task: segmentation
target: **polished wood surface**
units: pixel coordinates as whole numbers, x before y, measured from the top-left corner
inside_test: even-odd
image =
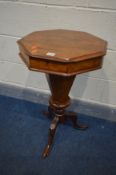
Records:
[[[63,62],[78,61],[84,60],[89,58],[102,56],[105,55],[106,51],[106,41],[103,40],[97,37],[85,32],[77,31],[66,30],[60,29],[56,29],[58,30],[52,30],[40,31],[34,32],[26,36],[17,42],[25,49],[25,50],[27,54],[33,57],[40,58],[57,61]]]
[[[74,81],[76,75],[85,72],[98,69],[102,67],[103,60],[103,56],[104,56],[106,52],[107,42],[97,37],[87,33],[78,31],[64,30],[56,29],[58,30],[50,30],[34,32],[24,37],[18,41],[19,48],[21,57],[30,70],[33,70],[46,73],[46,77],[51,91],[51,96],[49,102],[48,111],[44,111],[44,114],[48,116],[52,121],[49,129],[48,140],[47,144],[42,154],[42,159],[48,156],[51,150],[55,133],[57,127],[60,122],[64,123],[67,119],[71,119],[74,128],[83,130],[87,129],[87,126],[79,123],[78,121],[77,114],[71,111],[67,112],[66,109],[70,104],[70,100],[69,93]]]
[[[93,70],[100,68],[101,68],[103,59],[104,54],[105,56],[107,43],[103,40],[97,37],[87,33],[78,31],[65,30],[61,30],[57,29],[59,30],[50,30],[34,32],[26,36],[19,40],[18,41],[20,51],[20,55],[23,60],[26,64],[30,70],[38,71],[46,73],[50,73],[58,75],[69,76],[70,76]]]

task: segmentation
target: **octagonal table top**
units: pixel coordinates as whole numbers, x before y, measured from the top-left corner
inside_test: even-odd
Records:
[[[84,60],[89,58],[102,56],[105,55],[107,42],[95,36],[85,32],[68,30],[58,29],[54,30],[51,30],[37,31],[30,34],[26,36],[19,40],[18,39],[18,44],[22,46],[25,51],[27,55],[37,58],[49,59],[51,60],[63,62],[70,62]]]
[[[107,42],[95,36],[85,32],[68,30],[58,29],[54,30],[47,30],[34,32],[26,36],[19,40],[18,41],[20,51],[20,55],[21,57],[31,71],[32,70],[47,73],[60,75],[65,76],[70,76],[89,71],[94,70],[101,68],[103,60],[103,56],[104,56],[106,52]]]

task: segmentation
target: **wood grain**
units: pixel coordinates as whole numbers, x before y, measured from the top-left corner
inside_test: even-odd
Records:
[[[20,40],[19,39],[18,44],[22,46],[25,50],[27,54],[33,57],[36,57],[36,59],[40,58],[63,62],[78,61],[84,60],[89,58],[102,56],[105,55],[106,51],[106,45],[107,45],[106,41],[103,40],[97,37],[85,32],[68,30],[58,29],[56,30],[50,30],[34,32],[26,36]],[[50,54],[52,55],[53,53],[53,56],[50,56]]]

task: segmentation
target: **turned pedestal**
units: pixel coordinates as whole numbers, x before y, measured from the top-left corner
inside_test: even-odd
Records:
[[[48,110],[43,113],[52,120],[50,125],[48,137],[48,141],[42,154],[42,158],[46,158],[51,150],[54,137],[56,129],[59,123],[64,123],[68,119],[70,119],[74,128],[84,130],[88,127],[78,122],[77,114],[71,111],[66,112],[66,108],[70,105],[70,100],[69,93],[75,78],[77,74],[98,69],[102,67],[103,57],[106,52],[106,48],[107,42],[97,37],[87,33],[78,31],[64,30],[58,29],[56,30],[50,30],[34,32],[24,37],[18,41],[20,51],[20,55],[23,60],[30,70],[38,71],[46,73],[47,80],[51,91],[51,96],[49,102]]]

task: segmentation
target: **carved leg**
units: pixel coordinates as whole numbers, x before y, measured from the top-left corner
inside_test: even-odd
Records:
[[[43,152],[42,157],[42,158],[46,158],[49,154],[51,150],[52,146],[55,133],[57,126],[59,122],[59,117],[56,115],[52,121],[52,122],[50,126],[48,137],[48,142]]]
[[[79,123],[78,121],[77,114],[75,112],[69,111],[65,113],[65,116],[70,119],[71,119],[72,123],[73,123],[73,127],[76,129],[83,130],[85,130],[89,127],[87,125]]]

